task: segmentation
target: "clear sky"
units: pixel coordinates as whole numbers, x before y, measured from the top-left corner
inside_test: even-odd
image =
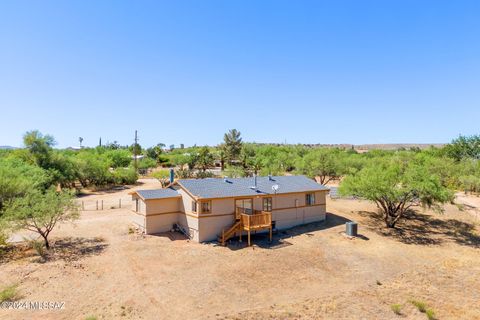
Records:
[[[245,141],[303,143],[422,143],[447,142],[460,134],[479,134],[480,106],[480,1],[407,1],[403,0],[356,1],[203,0],[187,1],[12,1],[0,1],[0,145],[22,146],[21,137],[26,130],[36,129],[54,135],[60,148],[78,144],[78,137],[82,136],[86,145],[96,145],[100,136],[104,142],[116,140],[123,144],[131,144],[135,129],[139,130],[140,144],[148,146],[158,143],[191,145],[218,144],[227,129],[236,128],[241,131]]]

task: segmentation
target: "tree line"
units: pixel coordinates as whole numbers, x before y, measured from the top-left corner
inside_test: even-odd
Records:
[[[48,234],[58,221],[77,218],[78,214],[74,204],[75,192],[82,188],[135,183],[138,178],[138,171],[159,167],[174,167],[177,178],[201,178],[212,177],[214,173],[232,177],[243,177],[257,175],[268,175],[303,174],[322,184],[327,184],[335,180],[341,183],[340,192],[374,201],[384,214],[386,226],[393,227],[416,205],[439,207],[444,203],[453,200],[453,191],[458,190],[476,193],[480,191],[480,136],[461,136],[442,148],[430,148],[423,150],[416,148],[390,151],[374,150],[364,153],[358,153],[353,149],[310,147],[299,145],[274,145],[249,143],[243,142],[239,130],[232,129],[224,135],[222,143],[216,146],[197,146],[167,150],[162,142],[145,149],[138,145],[122,146],[117,143],[77,150],[55,150],[55,139],[38,131],[27,132],[24,136],[24,148],[0,151],[0,230],[35,229],[45,240],[46,247]],[[157,170],[153,173],[164,185],[168,185],[168,170]],[[144,156],[134,168],[133,153]]]

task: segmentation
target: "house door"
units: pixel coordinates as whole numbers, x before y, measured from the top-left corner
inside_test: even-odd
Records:
[[[235,215],[236,219],[240,219],[240,214],[242,213],[249,214],[253,214],[253,199],[236,199],[235,202]]]

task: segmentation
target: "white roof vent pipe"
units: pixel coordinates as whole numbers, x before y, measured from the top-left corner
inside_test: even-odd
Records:
[[[257,177],[255,173],[254,175],[254,185],[251,187],[250,188],[254,190],[257,189]]]

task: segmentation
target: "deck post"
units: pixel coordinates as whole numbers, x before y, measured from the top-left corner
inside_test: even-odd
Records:
[[[242,240],[242,230],[240,227],[239,232],[239,241],[241,244]]]
[[[250,237],[250,229],[248,229],[248,246],[252,245],[251,244]]]
[[[269,235],[269,239],[271,243],[272,241],[272,227],[270,224]]]

